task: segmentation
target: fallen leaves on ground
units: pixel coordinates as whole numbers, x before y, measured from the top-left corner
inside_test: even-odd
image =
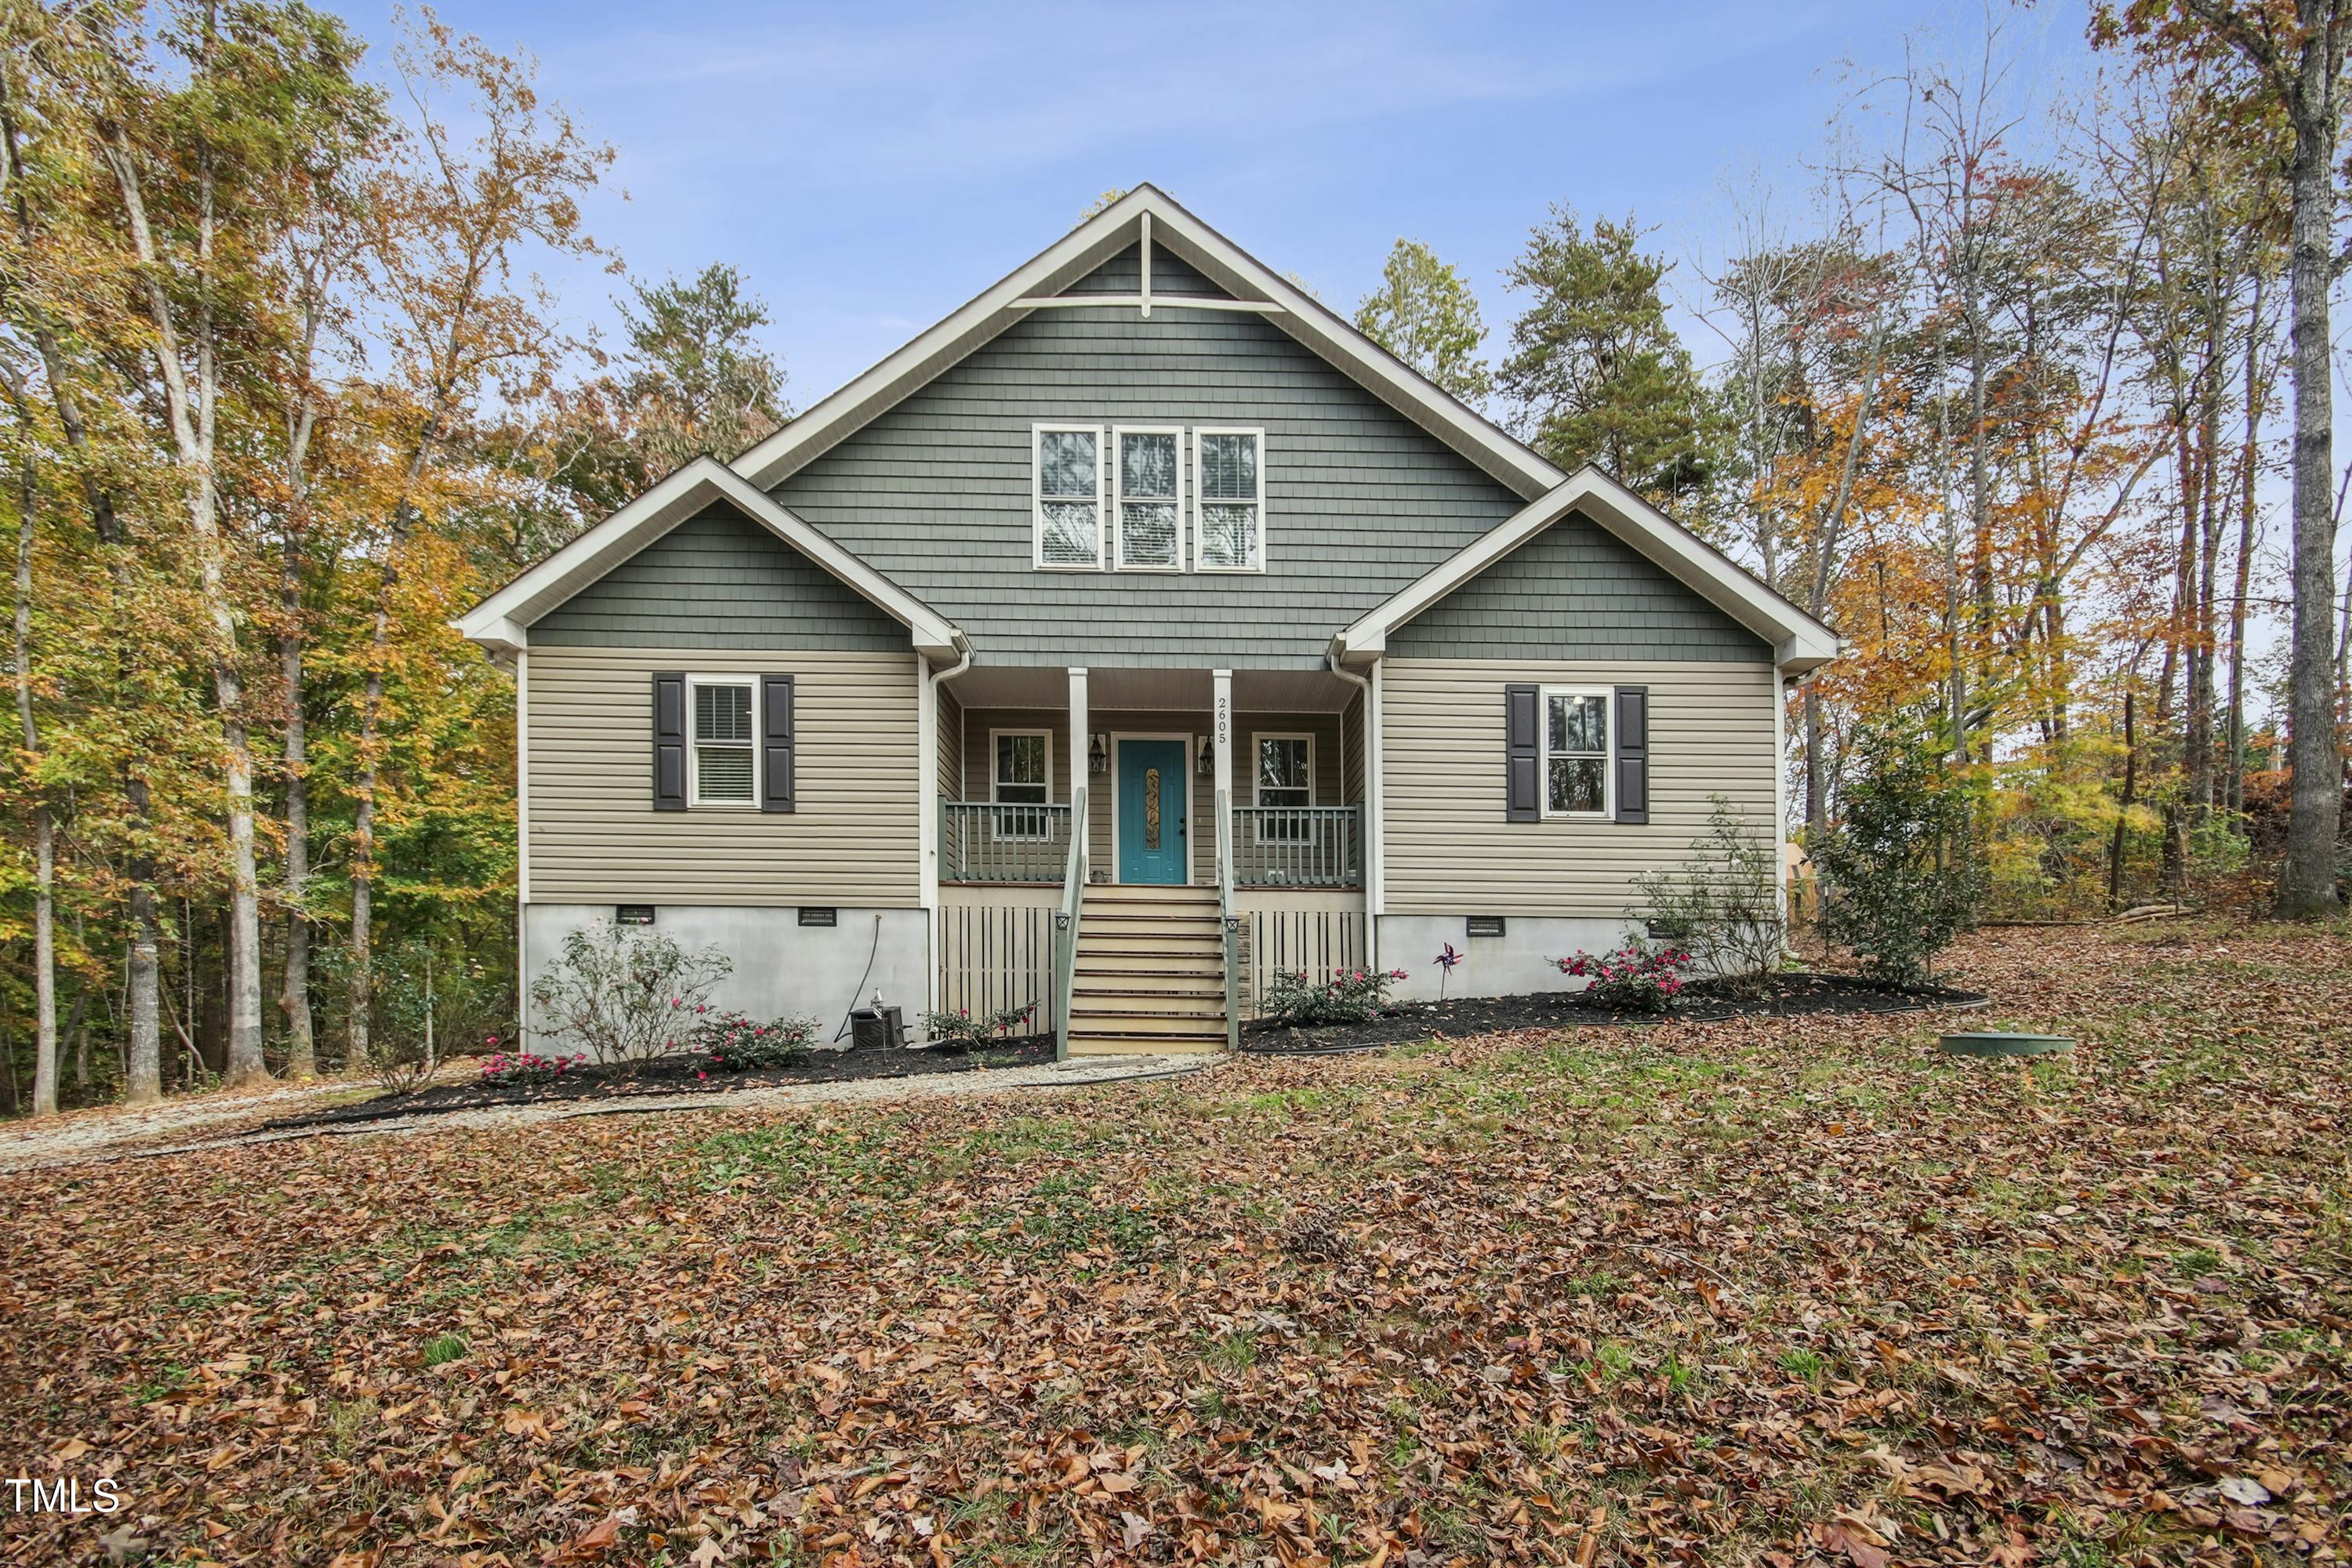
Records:
[[[115,1478],[129,1503],[114,1517],[0,1519],[5,1560],[398,1563],[1041,1563],[2003,1564],[2342,1562],[2352,1447],[2352,943],[2338,934],[2171,922],[2106,932],[2004,931],[1969,943],[1954,979],[1991,993],[1998,1019],[2080,1036],[2077,1055],[2029,1063],[1941,1058],[1935,1016],[1790,1019],[1487,1037],[1354,1058],[1235,1062],[1201,1079],[911,1107],[584,1121],[500,1132],[274,1145],[16,1176],[0,1188],[0,1407],[16,1474]]]

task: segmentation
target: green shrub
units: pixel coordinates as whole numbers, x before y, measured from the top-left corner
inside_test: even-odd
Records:
[[[1643,870],[1634,879],[1644,903],[1638,912],[1652,936],[1677,946],[1705,973],[1720,977],[1730,988],[1749,994],[1760,988],[1763,978],[1778,970],[1786,944],[1780,901],[1780,862],[1774,833],[1750,825],[1745,813],[1724,795],[1713,795],[1708,830],[1687,858],[1672,869]]]
[[[560,959],[532,985],[530,994],[552,1036],[578,1040],[597,1061],[641,1060],[680,1047],[705,1010],[710,986],[732,971],[731,961],[715,946],[690,954],[667,935],[601,921],[566,933]]]
[[[1976,921],[1985,883],[1970,847],[1971,803],[1964,787],[1948,776],[1933,736],[1919,731],[1865,724],[1853,736],[1851,772],[1841,795],[1842,819],[1810,849],[1823,885],[1820,928],[1824,936],[1853,950],[1872,977],[1897,984],[1918,984],[1930,976],[1933,958]]]
[[[1338,972],[1326,980],[1317,981],[1306,971],[1276,971],[1261,1008],[1262,1016],[1278,1025],[1299,1026],[1368,1021],[1379,1016],[1386,1005],[1385,989],[1390,982],[1405,978],[1404,972],[1360,970]]]
[[[1002,1009],[975,1017],[967,1008],[950,1012],[927,1012],[921,1016],[925,1035],[930,1042],[967,1050],[1014,1036],[1015,1030],[1024,1030],[1037,1010],[1034,1003],[1017,1007]]]

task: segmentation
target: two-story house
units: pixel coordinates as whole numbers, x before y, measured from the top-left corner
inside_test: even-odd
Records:
[[[1832,631],[1596,468],[1567,474],[1423,379],[1159,191],[1132,192],[731,464],[696,460],[499,591],[461,622],[518,679],[522,945],[528,983],[583,922],[624,918],[732,955],[725,1005],[832,1019],[874,992],[908,1009],[1034,1004],[1075,1052],[1219,1048],[1276,969],[1400,968],[1402,995],[1434,994],[1443,945],[1467,952],[1451,990],[1498,995],[1569,984],[1548,960],[1622,939],[1638,872],[1686,856],[1720,793],[1780,840],[1782,682],[1835,656]]]

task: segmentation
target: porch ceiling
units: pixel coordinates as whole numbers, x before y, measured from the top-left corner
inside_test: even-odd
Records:
[[[1207,712],[1212,701],[1212,675],[1206,668],[1193,670],[1098,667],[1088,671],[1088,705],[1095,710]],[[1237,712],[1334,712],[1344,709],[1359,689],[1323,671],[1241,669],[1234,672],[1234,702]],[[1068,674],[1066,667],[977,666],[950,684],[948,689],[964,708],[1061,709],[1067,704]]]

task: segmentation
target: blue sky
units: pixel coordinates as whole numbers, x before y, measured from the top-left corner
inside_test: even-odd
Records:
[[[543,88],[621,153],[612,192],[593,205],[593,229],[643,279],[731,261],[769,304],[797,407],[849,378],[1053,240],[1102,189],[1151,180],[1276,268],[1298,274],[1343,311],[1371,286],[1394,237],[1423,238],[1470,278],[1497,340],[1512,314],[1498,275],[1551,202],[1656,225],[1670,254],[1718,255],[1728,188],[1767,181],[1792,203],[1804,199],[1829,121],[1862,81],[1899,65],[1906,33],[1973,34],[1981,10],[1821,0],[1770,5],[1687,4],[764,5],[720,3],[667,9],[593,0],[448,0],[441,13],[453,26],[539,57]],[[2032,69],[2063,73],[2082,57],[2080,12],[2065,4],[2025,13],[2020,27]],[[573,324],[609,325],[614,280],[587,268],[553,276]],[[379,43],[393,36],[390,5],[351,15]],[[1695,353],[1713,357],[1704,328],[1685,319]]]

